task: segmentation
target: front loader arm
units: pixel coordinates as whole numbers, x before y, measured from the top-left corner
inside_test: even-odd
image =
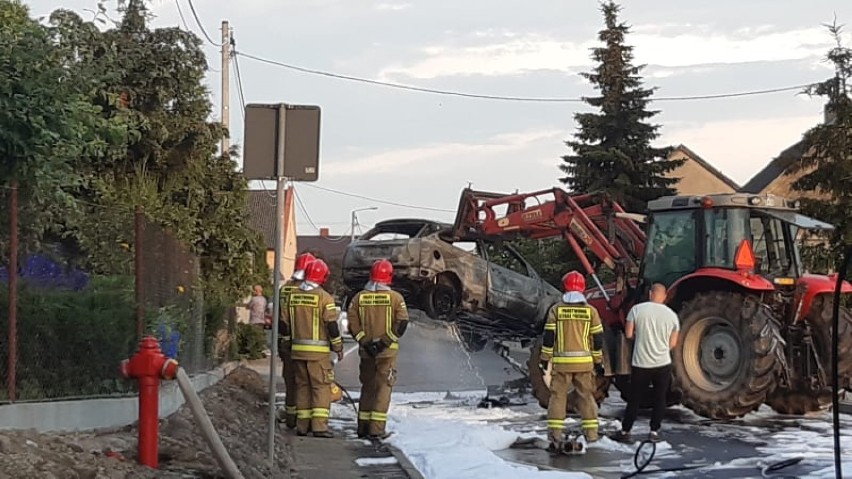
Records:
[[[591,252],[600,262],[615,272],[618,279],[616,291],[622,291],[628,274],[637,274],[645,245],[645,234],[636,223],[636,215],[627,214],[621,206],[601,194],[584,194],[572,195],[558,188],[522,194],[505,194],[477,191],[467,188],[462,193],[452,234],[458,239],[484,239],[524,237],[538,239],[562,236],[569,244],[586,271],[594,280],[609,304],[610,300],[586,252]]]

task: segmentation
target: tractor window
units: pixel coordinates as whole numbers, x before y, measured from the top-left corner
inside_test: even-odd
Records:
[[[743,239],[749,239],[749,218],[747,209],[722,208],[704,210],[705,228],[705,237],[704,266],[710,267],[733,268],[736,251]]]
[[[647,243],[643,274],[644,279],[649,282],[660,282],[668,286],[682,276],[695,270],[696,262],[696,235],[694,210],[662,212],[655,214],[652,219]]]
[[[788,237],[793,238],[785,234],[786,225],[780,219],[753,213],[750,220],[752,241],[753,248],[757,262],[756,272],[772,277],[783,276],[794,274],[793,267],[796,262],[796,258],[792,256],[794,252],[788,245]]]

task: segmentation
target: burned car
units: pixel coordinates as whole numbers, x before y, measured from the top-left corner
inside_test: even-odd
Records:
[[[502,242],[454,241],[451,235],[451,225],[428,220],[414,219],[396,219],[381,222],[347,247],[343,260],[343,276],[347,299],[365,286],[374,260],[388,258],[394,266],[394,288],[404,296],[409,307],[424,311],[430,318],[458,322],[467,342],[482,346],[488,338],[518,340],[534,337],[540,330],[550,306],[559,300],[560,292],[542,279],[530,264],[512,247]]]

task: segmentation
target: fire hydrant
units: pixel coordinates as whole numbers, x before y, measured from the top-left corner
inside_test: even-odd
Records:
[[[139,351],[131,358],[122,361],[120,367],[121,377],[137,379],[139,384],[138,455],[139,463],[152,468],[158,468],[159,414],[159,387],[161,379],[171,380],[175,378],[178,368],[178,362],[163,355],[156,338],[147,335],[140,342]]]

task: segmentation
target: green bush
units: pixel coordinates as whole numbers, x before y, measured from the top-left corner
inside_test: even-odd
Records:
[[[263,353],[267,348],[267,338],[266,331],[258,327],[243,323],[239,323],[237,326],[236,340],[239,358],[250,360],[258,359],[263,357]]]
[[[135,387],[133,382],[122,379],[119,374],[119,362],[133,354],[137,346],[132,277],[95,277],[83,291],[48,291],[31,289],[22,283],[18,303],[18,323],[17,400],[26,400],[111,395],[131,392]],[[0,291],[0,332],[4,350],[0,356],[0,400],[7,398],[6,371],[8,324],[8,292],[4,286]]]

